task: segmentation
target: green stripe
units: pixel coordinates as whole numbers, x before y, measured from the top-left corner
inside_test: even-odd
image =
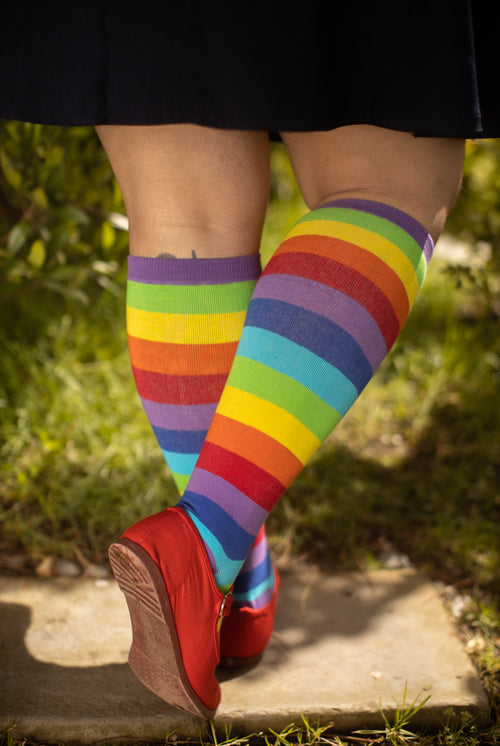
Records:
[[[396,245],[408,258],[415,269],[419,286],[423,283],[427,267],[422,249],[416,241],[401,227],[387,219],[379,216],[347,208],[331,208],[320,208],[305,215],[299,222],[305,222],[317,220],[329,220],[342,222],[363,228],[383,237]]]
[[[196,286],[188,285],[156,285],[136,282],[129,280],[127,284],[127,305],[138,310],[161,313],[184,314],[206,314],[231,313],[246,310],[256,281],[246,281],[224,284]]]
[[[181,495],[185,490],[190,479],[190,475],[185,475],[172,472],[171,473],[174,481]]]
[[[252,359],[237,356],[234,361],[227,384],[265,400],[276,405],[295,417],[321,441],[325,439],[341,418],[339,413],[309,389],[292,378]]]

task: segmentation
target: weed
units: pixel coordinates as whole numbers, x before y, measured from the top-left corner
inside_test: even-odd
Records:
[[[392,723],[380,706],[380,710],[385,726],[383,730],[374,729],[372,730],[359,730],[355,731],[356,734],[365,735],[374,735],[383,739],[383,742],[392,744],[392,746],[403,746],[408,743],[416,740],[417,735],[406,728],[411,721],[427,702],[431,696],[430,694],[419,702],[422,692],[417,695],[411,702],[407,704],[407,684],[405,684],[401,705],[397,705],[394,715]]]
[[[15,725],[12,723],[2,732],[0,732],[0,746],[14,746],[15,741],[14,736]]]
[[[249,743],[249,741],[257,737],[262,734],[253,733],[242,737],[232,736],[232,728],[231,724],[224,724],[224,736],[222,740],[218,738],[214,722],[211,718],[209,724],[209,730],[210,746],[244,746]],[[200,737],[200,742],[202,746],[205,746],[206,742]]]
[[[482,742],[473,717],[470,713],[465,712],[461,713],[461,720],[460,724],[456,724],[456,715],[450,710],[445,712],[447,719],[442,727],[435,737],[435,746],[479,746]]]
[[[326,733],[331,733],[334,726],[334,722],[322,725],[313,723],[304,715],[302,715],[302,725],[290,724],[279,731],[269,728],[268,733],[262,734],[264,742],[267,746],[319,746],[322,744],[328,744],[331,746],[342,746],[338,736],[333,735],[327,737]]]

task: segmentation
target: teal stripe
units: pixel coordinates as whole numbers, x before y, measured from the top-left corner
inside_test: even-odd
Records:
[[[387,219],[373,214],[346,208],[325,207],[317,209],[300,218],[299,223],[317,220],[329,220],[347,223],[354,226],[363,228],[385,238],[395,244],[409,259],[415,270],[419,285],[421,287],[426,272],[427,266],[421,247],[404,229]]]
[[[320,440],[324,440],[341,418],[339,413],[308,388],[294,379],[278,371],[266,364],[238,355],[235,359],[228,379],[227,384],[274,404],[295,417]]]
[[[288,339],[272,332],[256,327],[246,326],[239,344],[236,360],[240,355],[271,367],[297,381],[315,394],[323,401],[338,412],[343,417],[358,397],[357,389],[345,375],[318,356]]]
[[[129,280],[127,284],[127,305],[138,310],[160,313],[185,314],[206,314],[231,313],[246,310],[256,281],[247,281],[234,283],[211,285],[156,285],[138,282]]]
[[[264,581],[255,587],[248,591],[244,593],[239,594],[233,592],[234,601],[242,602],[249,601],[251,602],[256,600],[260,596],[266,592],[269,588],[274,586],[274,572],[271,572],[270,576]]]
[[[195,525],[202,539],[212,554],[219,572],[215,575],[215,579],[218,589],[225,592],[229,590],[242,567],[244,560],[232,560],[226,554],[221,544],[208,528],[195,516],[189,511],[189,516]]]
[[[172,452],[162,449],[163,454],[171,471],[180,475],[190,475],[194,469],[199,453],[190,454]]]

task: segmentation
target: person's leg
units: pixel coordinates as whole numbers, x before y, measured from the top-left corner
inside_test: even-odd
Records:
[[[215,617],[225,614],[225,597],[214,589],[231,587],[270,509],[358,395],[394,341],[422,280],[434,237],[457,193],[464,144],[445,141],[415,141],[409,136],[368,128],[347,128],[324,136],[306,135],[284,135],[303,193],[312,210],[292,231],[270,261],[255,287],[234,362],[194,471],[178,506],[134,524],[111,549],[112,565],[128,600],[137,633],[131,653],[137,675],[162,698],[199,713],[213,712],[220,695],[214,674],[218,653]],[[352,171],[360,175],[360,181],[350,185],[327,167],[331,162],[322,148],[332,152],[342,146],[342,163],[352,160]],[[370,135],[372,152],[363,147]]]
[[[181,494],[192,471],[232,363],[250,296],[260,271],[259,245],[268,196],[269,172],[269,141],[266,133],[239,133],[187,125],[150,127],[98,127],[98,131],[123,194],[130,225],[130,250],[127,292],[127,325],[130,355],[136,383],[144,408]],[[249,554],[248,571],[243,575],[239,595],[241,611],[233,614],[227,635],[222,627],[221,643],[228,639],[232,656],[240,657],[246,653],[244,634],[249,631],[245,606],[255,606],[254,586],[261,584],[264,569],[273,587],[274,575],[264,531]]]
[[[140,398],[181,495],[196,462],[234,357],[253,286],[260,273],[259,245],[268,196],[269,168],[269,145],[266,133],[225,131],[188,125],[149,127],[98,127],[98,133],[106,150],[124,198],[130,225],[130,252],[127,297],[127,321],[130,356]],[[267,596],[255,598],[254,587],[261,584],[262,568],[267,567],[267,575],[273,579],[265,535],[258,549],[263,561],[256,566],[252,556],[238,594],[239,605],[263,606]]]
[[[268,197],[269,169],[269,141],[266,133],[223,130],[186,124],[141,127],[131,126],[101,126],[96,128],[109,159],[123,196],[129,221],[130,251],[132,255],[146,257],[171,256],[177,258],[217,258],[249,255],[258,253]]]
[[[417,138],[410,134],[367,125],[346,126],[329,132],[283,133],[282,137],[289,153],[295,175],[307,206],[312,210],[336,199],[363,199],[389,205],[409,214],[415,220],[420,222],[435,242],[443,229],[447,216],[454,205],[461,185],[465,142],[461,140],[437,138]]]
[[[415,138],[408,134],[361,126],[324,133],[283,134],[302,193],[312,211],[299,221],[271,259],[256,284],[234,362],[195,469],[180,503],[194,521],[207,547],[218,586],[222,589],[230,588],[262,523],[281,495],[360,394],[395,341],[421,285],[434,243],[456,198],[460,184],[464,146],[460,141]]]

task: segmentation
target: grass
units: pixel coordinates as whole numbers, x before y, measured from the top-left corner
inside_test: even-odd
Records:
[[[334,725],[313,723],[306,717],[302,715],[302,722],[289,724],[279,731],[271,728],[265,731],[254,732],[244,736],[232,735],[231,728],[227,727],[223,736],[218,735],[213,725],[209,725],[209,730],[198,740],[187,741],[177,738],[175,733],[166,735],[164,739],[146,742],[140,739],[129,739],[125,741],[99,742],[99,746],[194,746],[198,744],[202,746],[495,746],[499,743],[500,735],[497,729],[491,729],[488,734],[479,734],[468,714],[463,712],[461,723],[452,727],[445,723],[439,732],[426,735],[417,734],[405,726],[411,725],[411,719],[425,703],[425,699],[420,702],[415,701],[409,704],[403,701],[397,709],[393,719],[389,720],[382,710],[381,714],[385,727],[379,730],[362,730],[346,735],[336,733]],[[16,739],[14,725],[0,733],[0,746],[66,746],[59,742],[41,743],[26,739]]]
[[[152,435],[140,412],[140,404],[132,385],[127,355],[124,351],[111,359],[85,361],[81,359],[82,349],[78,343],[84,333],[84,321],[74,321],[66,317],[48,331],[53,355],[48,352],[44,339],[32,349],[19,351],[12,363],[21,369],[30,380],[15,410],[15,420],[10,423],[4,419],[3,431],[6,436],[1,470],[4,537],[15,536],[35,563],[47,552],[74,558],[74,546],[90,562],[103,563],[106,554],[105,545],[131,519],[160,508],[165,499],[173,499],[174,489],[166,475],[163,459],[154,444]]]
[[[497,318],[487,313],[465,283],[459,289],[447,259],[438,253],[416,306],[396,346],[367,389],[272,513],[268,525],[271,544],[277,556],[306,556],[330,571],[381,566],[387,553],[401,553],[438,583],[447,606],[488,694],[491,707],[491,727],[480,735],[466,716],[460,726],[446,724],[433,736],[411,733],[412,707],[400,721],[387,722],[381,733],[340,735],[312,725],[306,720],[279,733],[252,734],[246,738],[223,742],[286,746],[298,743],[335,745],[385,743],[453,746],[500,743],[499,723],[500,707],[500,552],[498,522],[500,515],[500,343]],[[0,403],[0,571],[12,571],[12,557],[22,557],[21,572],[32,572],[46,556],[71,559],[83,564],[105,565],[108,544],[130,523],[177,500],[175,488],[141,409],[131,376],[123,325],[124,298],[104,294],[98,304],[52,320],[39,330],[0,331],[2,349]],[[289,205],[284,211],[273,198],[265,231],[264,259],[303,210],[282,150],[276,149],[273,194]],[[15,744],[15,729],[0,736],[0,746]],[[214,733],[208,743],[221,744]]]

